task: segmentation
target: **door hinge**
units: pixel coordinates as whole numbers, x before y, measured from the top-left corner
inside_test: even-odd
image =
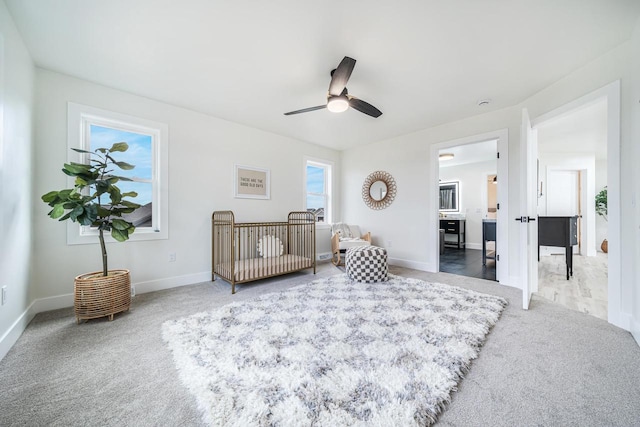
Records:
[[[497,153],[497,157],[499,160],[500,156],[499,152],[497,152]]]
[[[500,204],[498,202],[497,204],[497,210],[501,209],[500,208]]]
[[[500,256],[498,255],[496,255],[496,261],[500,261]]]

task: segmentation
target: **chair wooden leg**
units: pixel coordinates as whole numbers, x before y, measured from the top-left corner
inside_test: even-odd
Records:
[[[335,266],[339,266],[340,264],[341,258],[339,250],[338,252],[334,252],[332,256],[332,262]]]

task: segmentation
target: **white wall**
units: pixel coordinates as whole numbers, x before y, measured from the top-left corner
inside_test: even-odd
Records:
[[[487,174],[496,174],[496,160],[491,161],[481,162],[448,167],[440,166],[440,177],[443,181],[459,181],[460,207],[460,214],[464,215],[466,221],[465,226],[465,231],[466,247],[470,249],[482,249],[482,219],[486,218],[487,208]]]
[[[538,215],[549,215],[547,208],[547,197],[551,189],[548,188],[549,176],[550,171],[555,170],[563,170],[582,171],[583,179],[586,183],[586,188],[583,188],[584,205],[586,209],[582,213],[582,240],[583,246],[582,250],[583,255],[592,256],[596,256],[596,248],[600,246],[601,241],[596,241],[596,222],[595,203],[596,167],[595,156],[582,153],[549,153],[539,152],[539,178],[543,184],[543,196],[538,199]]]
[[[640,267],[637,262],[640,258],[640,170],[637,166],[633,168],[633,173],[623,175],[632,179],[631,189],[629,198],[636,209],[629,213],[634,216],[631,226],[635,233],[629,233],[632,237],[635,234],[635,251],[632,251],[632,255],[636,262],[634,261],[635,275],[630,278],[632,290],[632,319],[631,332],[636,340],[640,345]],[[636,149],[630,154],[636,165],[640,159],[640,53],[640,18],[635,27],[632,39],[632,44],[631,51],[635,53],[631,62],[631,75],[633,80],[630,90],[631,93],[630,102],[631,129],[629,130],[630,136],[627,143]]]
[[[0,360],[17,339],[32,317],[27,311],[33,296],[31,291],[29,270],[32,266],[31,249],[32,234],[31,227],[32,200],[31,179],[33,111],[34,65],[4,3],[0,1],[0,42],[3,46],[4,58],[0,57],[0,266],[0,287],[7,286],[7,301],[0,309]]]
[[[430,197],[437,201],[436,186],[430,180],[430,148],[432,144],[460,139],[508,128],[511,146],[511,136],[520,134],[520,110],[511,108],[477,116],[361,147],[344,151],[342,159],[343,177],[343,219],[347,222],[356,222],[372,231],[373,240],[386,247],[392,262],[414,268],[433,271],[438,267],[429,261],[435,256],[431,251],[437,246],[428,241],[430,226],[427,220],[429,211],[437,212],[437,207],[430,204]],[[379,211],[370,210],[363,202],[360,194],[362,184],[367,175],[376,170],[385,170],[393,175],[397,184],[397,198],[389,208]],[[510,153],[509,180],[518,182],[518,150],[516,145]],[[509,240],[512,247],[518,245],[515,236],[518,230],[515,221],[509,223]],[[518,206],[518,193],[513,191],[508,195],[509,206]],[[509,272],[517,272],[517,259],[511,256]]]
[[[429,145],[505,128],[509,130],[509,211],[512,217],[519,216],[520,142],[521,110],[525,106],[534,119],[617,80],[621,80],[621,162],[619,170],[621,175],[621,194],[632,194],[638,191],[640,180],[633,180],[638,159],[634,157],[639,138],[631,133],[631,124],[638,121],[637,110],[638,97],[631,96],[631,76],[637,80],[638,73],[633,74],[630,65],[632,57],[636,65],[640,49],[631,49],[631,42],[626,42],[513,107],[472,117],[456,122],[345,151],[343,155],[343,211],[347,222],[358,222],[371,230],[381,242],[393,239],[393,245],[389,250],[389,257],[417,268],[432,269],[437,268],[426,261],[435,256],[430,253],[437,245],[426,241],[429,225],[425,220],[426,212],[438,209],[429,202],[433,184],[429,180],[428,166],[430,153]],[[636,237],[631,233],[622,233],[620,242],[621,252],[621,293],[616,303],[622,314],[611,321],[629,330],[632,295],[636,281]],[[398,195],[393,205],[384,211],[371,211],[360,201],[360,188],[367,173],[378,169],[386,170],[396,177]],[[631,197],[621,199],[621,230],[636,230],[638,223]],[[509,227],[509,253],[517,255],[519,242],[519,223],[511,221]],[[518,286],[519,269],[517,256],[510,256],[509,261],[509,275],[511,284]]]
[[[37,151],[35,161],[38,172],[35,182],[35,193],[38,197],[48,191],[65,188],[66,180],[60,169],[67,157],[67,102],[74,102],[169,124],[169,240],[116,243],[108,244],[109,267],[130,269],[137,292],[210,280],[210,217],[214,210],[233,210],[237,221],[285,221],[288,211],[303,209],[303,157],[307,156],[333,161],[339,177],[340,157],[338,152],[130,94],[46,70],[37,69],[36,76],[36,141]],[[47,299],[46,308],[70,305],[74,276],[86,272],[100,270],[99,244],[67,246],[66,242],[65,225],[52,220],[45,215],[49,208],[42,202],[35,205],[34,227],[37,238],[35,242],[35,270],[36,298]],[[271,169],[271,200],[233,199],[234,163]],[[330,237],[328,231],[318,232],[319,251],[328,251]],[[340,180],[334,180],[334,190],[339,198]],[[176,253],[176,262],[167,262],[170,251]],[[334,208],[339,212],[339,202]]]

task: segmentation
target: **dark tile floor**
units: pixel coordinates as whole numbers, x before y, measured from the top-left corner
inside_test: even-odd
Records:
[[[445,253],[440,256],[440,271],[458,275],[496,281],[496,268],[494,260],[487,260],[487,266],[482,266],[482,251],[471,249],[460,249],[445,247]]]

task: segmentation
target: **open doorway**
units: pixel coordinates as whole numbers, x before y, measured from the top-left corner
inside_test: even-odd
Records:
[[[439,192],[438,194],[440,244],[439,271],[465,276],[495,281],[498,277],[497,270],[496,232],[498,199],[497,195],[498,139],[487,140],[443,148],[438,151],[439,166],[438,171]]]
[[[540,217],[576,217],[576,243],[573,247],[573,274],[567,281],[565,248],[541,246],[538,267],[538,295],[568,307],[606,320],[608,316],[608,254],[602,251],[599,239],[606,238],[606,221],[596,215],[595,195],[607,186],[607,98],[602,98],[567,112],[561,116],[547,120],[536,125],[538,141],[538,199],[537,212]]]

